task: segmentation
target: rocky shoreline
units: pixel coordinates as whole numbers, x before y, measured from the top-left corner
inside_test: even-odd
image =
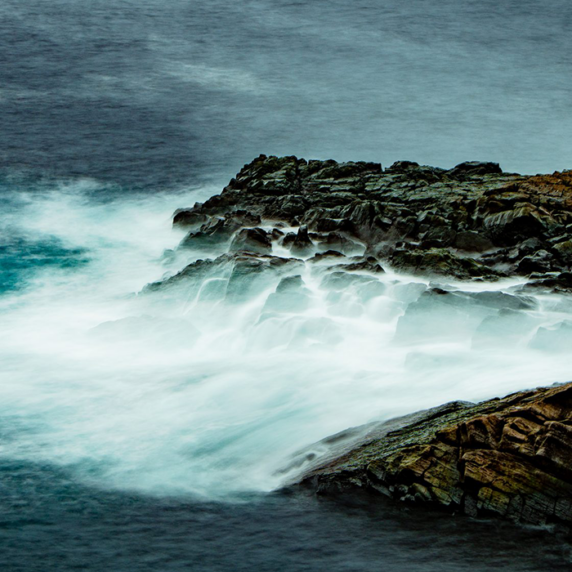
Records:
[[[281,247],[288,257],[305,257],[326,252],[331,256],[359,256],[365,265],[381,263],[399,272],[464,279],[494,280],[509,276],[527,276],[530,284],[560,290],[572,288],[572,239],[572,171],[528,177],[504,172],[494,163],[467,162],[447,170],[401,161],[384,170],[376,163],[337,163],[333,161],[308,161],[294,157],[267,157],[262,155],[243,168],[221,193],[189,209],[181,209],[175,213],[174,224],[190,231],[180,246],[214,252],[223,244],[232,252],[246,252],[269,257],[275,245]]]
[[[298,485],[324,495],[359,489],[375,491],[398,501],[436,505],[472,516],[498,516],[518,522],[537,524],[556,523],[572,526],[572,383],[559,386],[522,392],[477,404],[457,402],[371,427],[343,453],[337,452],[335,457],[306,472]],[[341,433],[334,440],[343,441],[347,436]]]
[[[572,171],[533,176],[504,173],[496,163],[467,162],[448,170],[401,161],[384,170],[379,163],[312,161],[291,157],[267,157],[262,155],[244,167],[220,194],[175,213],[173,223],[187,232],[177,251],[194,253],[194,260],[178,273],[145,287],[146,294],[167,295],[172,288],[184,288],[188,298],[236,303],[275,285],[264,306],[265,316],[305,308],[311,296],[300,276],[304,268],[319,272],[321,289],[330,292],[332,300],[351,286],[365,299],[381,295],[386,287],[374,278],[389,271],[426,277],[437,282],[420,286],[409,312],[457,312],[460,304],[473,308],[482,328],[494,327],[498,316],[514,318],[514,329],[529,322],[525,312],[535,309],[535,301],[526,293],[571,291],[572,283]],[[516,394],[475,405],[457,402],[382,424],[345,432],[328,440],[338,444],[327,457],[301,456],[296,462],[305,470],[297,485],[326,495],[360,488],[379,492],[399,501],[438,505],[473,516],[492,514],[519,522],[572,524],[572,384]],[[455,281],[492,282],[513,277],[521,280],[510,292],[472,292],[442,285]],[[539,328],[531,343],[563,345],[557,338],[570,327],[564,321],[557,329]],[[409,316],[405,315],[396,332],[407,331]],[[413,323],[416,335],[424,334]]]

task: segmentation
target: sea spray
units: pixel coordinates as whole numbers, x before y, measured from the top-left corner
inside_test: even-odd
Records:
[[[0,396],[3,438],[1,457],[66,466],[80,478],[105,487],[139,490],[155,494],[188,494],[229,499],[248,491],[269,491],[291,476],[281,472],[291,455],[308,444],[348,427],[407,413],[455,399],[476,400],[569,378],[568,357],[562,346],[539,341],[571,321],[572,304],[562,295],[515,295],[518,279],[491,284],[441,283],[440,290],[426,280],[391,273],[354,272],[360,280],[335,277],[327,262],[299,264],[281,273],[262,270],[254,282],[239,282],[229,299],[229,283],[236,261],[231,258],[203,277],[190,276],[175,288],[165,286],[149,292],[145,285],[171,276],[198,257],[197,252],[175,250],[183,234],[171,225],[171,214],[179,205],[194,202],[201,192],[99,201],[80,185],[59,193],[28,196],[10,217],[10,232],[38,240],[57,240],[67,249],[82,251],[82,264],[65,266],[39,266],[23,290],[5,293],[1,298],[0,357],[3,374]],[[297,276],[292,296],[277,286],[289,276]],[[517,308],[511,313],[498,311],[509,300]],[[212,296],[203,295],[210,283]]]

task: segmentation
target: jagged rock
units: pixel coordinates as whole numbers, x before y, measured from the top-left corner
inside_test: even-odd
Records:
[[[502,174],[502,170],[497,163],[472,161],[473,162],[465,162],[458,165],[446,173],[451,177],[460,178],[465,177],[469,177]]]
[[[394,269],[415,274],[449,276],[461,279],[468,279],[476,277],[484,277],[492,281],[499,277],[497,273],[471,258],[462,258],[457,256],[445,249],[431,248],[425,251],[421,250],[400,249],[394,252],[389,261]]]
[[[493,243],[486,237],[474,231],[464,231],[456,234],[454,241],[455,247],[461,251],[470,252],[478,252],[476,253],[485,252],[494,247]]]
[[[394,173],[406,173],[412,170],[416,170],[420,167],[417,162],[407,161],[395,161],[387,170],[387,172]]]
[[[541,274],[532,274],[528,277],[532,280],[522,288],[535,290],[541,288],[562,292],[568,292],[572,291],[572,272],[550,272],[543,275]]]
[[[301,228],[283,236],[274,231],[271,238],[276,244],[293,250],[293,255],[307,257],[319,249],[336,250],[346,254],[367,253],[389,262],[396,271],[433,274],[467,280],[493,279],[498,276],[569,271],[572,263],[570,234],[572,227],[572,171],[529,177],[503,172],[495,162],[465,162],[449,170],[426,166],[409,161],[397,162],[384,171],[379,163],[322,161],[261,155],[242,169],[220,194],[175,214],[174,223],[192,229],[180,246],[219,253],[227,250],[232,238],[243,229],[269,225]],[[547,275],[546,280],[535,279],[537,286],[567,288],[565,277],[556,281]]]
[[[321,249],[327,251],[333,250],[341,252],[347,255],[351,255],[361,251],[363,253],[363,247],[355,242],[347,238],[336,232],[329,232],[326,236],[318,240],[318,244]]]
[[[527,275],[536,272],[549,272],[554,267],[554,256],[545,250],[539,250],[533,254],[523,257],[517,267],[517,271],[521,274]]]
[[[216,250],[224,247],[225,243],[229,241],[233,233],[241,227],[237,224],[229,223],[223,218],[214,218],[202,225],[200,230],[196,232],[190,232],[183,240],[180,244],[180,248],[193,248],[203,250]]]
[[[225,300],[232,303],[242,301],[261,291],[278,278],[301,272],[303,261],[293,258],[285,258],[263,254],[242,251],[228,254],[224,254],[214,259],[198,260],[188,265],[181,271],[175,275],[158,282],[149,284],[143,289],[142,294],[157,293],[163,295],[168,295],[172,292],[184,291],[188,300],[198,295],[199,299],[216,300]]]
[[[295,275],[282,278],[276,288],[275,292],[269,295],[264,306],[263,312],[276,312],[280,313],[289,312],[301,312],[307,309],[309,305],[311,297],[311,292],[306,288],[300,275]]]
[[[572,240],[566,240],[555,244],[554,249],[558,254],[562,260],[565,265],[569,267],[572,265]]]
[[[148,284],[144,288],[142,293],[148,293],[162,291],[183,285],[187,288],[190,284],[197,286],[212,274],[224,268],[234,257],[227,255],[222,255],[215,259],[200,259],[188,265],[182,270],[173,276],[160,281]]]
[[[269,233],[259,228],[247,229],[240,230],[233,240],[230,246],[230,251],[244,251],[263,254],[270,253],[272,248],[272,244],[270,238]]]
[[[248,211],[240,209],[227,214],[226,218],[233,221],[233,222],[242,226],[258,226],[261,222],[261,217]]]
[[[296,275],[292,276],[289,276],[281,279],[279,283],[276,288],[276,293],[281,293],[295,291],[303,287],[304,286],[304,282],[301,275]]]
[[[204,213],[196,212],[192,210],[188,209],[180,209],[175,212],[173,218],[173,225],[176,225],[184,227],[197,227],[201,225],[207,221],[208,217]]]
[[[514,209],[487,215],[484,220],[484,227],[488,236],[492,239],[494,243],[501,245],[511,245],[532,237],[538,236],[543,234],[547,227],[546,221],[547,217],[542,214],[531,204],[525,204]]]
[[[260,224],[261,220],[259,216],[255,215],[243,210],[239,210],[226,213],[224,217],[212,217],[200,227],[200,231],[189,233],[181,243],[181,247],[205,249],[214,249],[219,248],[229,241],[233,234],[245,226]],[[194,214],[201,214],[187,212],[185,216],[189,218]]]
[[[371,256],[365,258],[357,257],[352,257],[353,262],[346,264],[342,264],[337,266],[337,267],[346,271],[352,272],[357,271],[364,271],[379,274],[386,272],[384,270],[377,260],[377,259]]]
[[[278,228],[273,228],[271,232],[271,239],[274,240],[278,240],[283,237],[285,233]]]
[[[540,250],[546,249],[546,243],[538,238],[534,237],[526,240],[521,243],[518,247],[518,256],[526,256],[534,253]]]
[[[232,303],[237,303],[251,298],[253,294],[262,291],[274,277],[292,273],[301,270],[303,263],[295,259],[287,259],[265,255],[257,257],[251,256],[242,256],[237,258],[233,266],[231,274],[229,278],[226,293],[226,300]]]
[[[306,226],[301,226],[298,230],[297,234],[292,242],[290,249],[291,253],[296,256],[306,256],[314,252],[315,248],[313,243],[308,234],[308,230]]]
[[[312,258],[308,259],[308,262],[313,263],[321,262],[325,260],[334,259],[346,258],[345,255],[337,251],[332,250],[328,250],[328,251],[320,253],[315,254]]]
[[[572,383],[553,387],[521,392],[475,405],[457,402],[380,424],[352,430],[350,439],[341,435],[337,439],[346,443],[324,459],[315,460],[300,479],[298,486],[308,487],[320,494],[331,494],[361,488],[379,492],[400,501],[441,505],[453,511],[461,511],[473,516],[494,514],[515,521],[537,524],[554,523],[572,524]]]

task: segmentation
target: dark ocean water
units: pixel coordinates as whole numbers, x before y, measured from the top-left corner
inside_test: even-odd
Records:
[[[520,572],[570,570],[570,549],[556,536],[549,536],[543,529],[523,528],[488,521],[475,522],[438,513],[409,512],[375,498],[361,497],[335,502],[289,496],[252,497],[234,504],[202,503],[171,499],[156,499],[130,494],[121,494],[80,485],[63,472],[41,466],[2,463],[3,478],[0,524],[0,564],[3,570],[27,572],[50,570],[177,571],[181,570],[214,571],[322,571],[404,570],[414,572],[507,570]]]
[[[547,531],[408,510],[371,498],[337,501],[265,494],[277,484],[273,473],[295,449],[348,426],[457,398],[482,398],[526,386],[571,378],[565,354],[503,353],[530,356],[518,366],[501,356],[484,359],[461,352],[450,362],[440,354],[426,361],[417,345],[410,351],[436,368],[425,376],[389,364],[381,387],[375,359],[378,338],[370,322],[342,322],[348,354],[278,353],[267,343],[279,334],[257,333],[248,318],[252,305],[235,314],[198,313],[194,323],[202,327],[202,339],[190,325],[172,321],[190,313],[183,299],[168,307],[134,305],[133,292],[182,266],[176,255],[162,255],[182,238],[170,230],[171,211],[217,192],[242,166],[260,153],[390,163],[405,159],[447,168],[465,160],[493,160],[509,171],[536,173],[572,167],[572,6],[568,0],[415,0],[343,1],[227,0],[4,0],[0,4],[0,446],[0,571],[341,570],[470,570],[557,571],[571,568],[570,548],[564,539]],[[570,300],[544,301],[531,319],[552,324],[571,312]],[[300,343],[326,332],[281,324]],[[106,339],[96,332],[98,325],[133,317]],[[184,339],[201,341],[199,356],[186,357]],[[153,319],[162,327],[148,339],[140,330]],[[354,340],[364,340],[371,362],[365,363]],[[393,319],[393,310],[377,306],[379,321]]]
[[[568,0],[479,0],[354,1],[350,4],[336,0],[289,1],[249,0],[238,4],[223,0],[120,1],[30,0],[5,0],[0,8],[2,130],[0,136],[0,159],[3,167],[66,177],[87,176],[115,184],[157,190],[202,175],[223,183],[244,163],[261,153],[326,158],[377,160],[385,164],[404,159],[448,167],[464,160],[490,159],[499,162],[505,169],[533,173],[569,167],[571,122],[571,46],[572,11]]]

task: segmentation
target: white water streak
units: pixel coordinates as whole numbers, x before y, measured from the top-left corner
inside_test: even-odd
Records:
[[[410,305],[421,297],[427,281],[386,274],[380,278],[386,289],[370,298],[353,285],[340,292],[325,290],[321,285],[324,270],[306,268],[303,276],[310,300],[308,308],[262,316],[267,297],[276,289],[277,277],[240,305],[201,301],[181,293],[173,298],[134,295],[147,283],[182,268],[194,253],[163,258],[164,249],[174,249],[182,235],[170,227],[173,209],[194,203],[197,193],[97,202],[84,198],[92,183],[87,182],[47,195],[29,195],[19,210],[3,220],[14,229],[34,239],[56,235],[66,246],[87,248],[90,263],[70,270],[42,270],[26,289],[0,298],[0,408],[2,456],[69,466],[81,477],[99,485],[159,494],[193,494],[226,499],[244,491],[273,489],[285,478],[276,474],[297,449],[347,427],[418,410],[455,399],[479,400],[516,390],[570,379],[569,358],[562,348],[533,345],[539,326],[554,327],[570,317],[571,300],[557,296],[537,297],[537,307],[496,321],[488,330],[483,320],[497,312],[466,305],[454,310],[432,301]],[[456,285],[466,291],[508,290],[515,282],[493,285]]]

